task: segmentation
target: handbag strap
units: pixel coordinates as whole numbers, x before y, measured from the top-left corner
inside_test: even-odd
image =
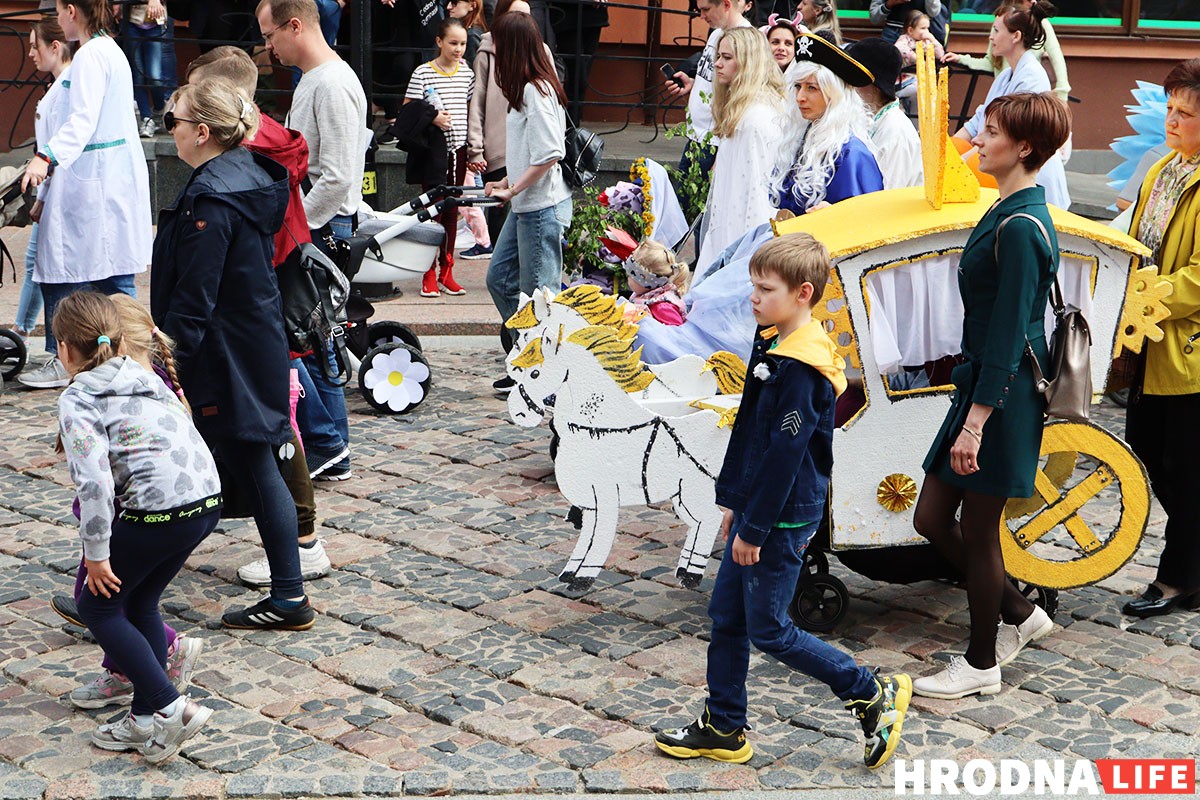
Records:
[[[1000,262],[999,242],[1001,234],[1004,228],[1012,219],[1021,218],[1032,221],[1053,255],[1053,247],[1046,229],[1041,220],[1030,214],[1022,212],[1010,215],[1002,220],[997,226],[994,244],[994,257],[998,266]],[[1030,343],[1026,336],[1025,345],[1025,355],[1029,358],[1032,372],[1036,385],[1040,390],[1049,383],[1046,379]],[[1050,289],[1050,302],[1057,317],[1061,319],[1066,310],[1056,269],[1054,276],[1054,281]]]

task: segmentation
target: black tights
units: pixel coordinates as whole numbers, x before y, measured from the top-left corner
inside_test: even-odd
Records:
[[[932,474],[926,474],[914,515],[914,526],[917,532],[932,543],[966,578],[971,624],[971,634],[965,660],[978,670],[995,666],[995,648],[998,617],[1008,624],[1015,625],[1025,621],[1033,611],[1033,606],[1006,577],[999,537],[999,528],[1006,498],[976,493],[954,487]],[[960,519],[955,518],[961,505]]]

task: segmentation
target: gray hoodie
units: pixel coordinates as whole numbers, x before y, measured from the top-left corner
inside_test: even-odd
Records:
[[[80,533],[86,558],[96,561],[108,560],[112,521],[115,515],[114,499],[122,508],[143,511],[166,511],[220,493],[220,482],[212,456],[181,403],[159,377],[128,357],[118,357],[76,376],[58,399],[60,431],[71,477],[76,487],[81,509]]]

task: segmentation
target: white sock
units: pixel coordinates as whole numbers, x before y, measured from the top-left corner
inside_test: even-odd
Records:
[[[145,728],[152,726],[153,722],[153,715],[131,714],[132,717],[135,723],[138,727]]]
[[[173,715],[186,704],[186,698],[180,695],[176,700],[164,707],[158,710],[158,713],[164,716],[169,717]]]

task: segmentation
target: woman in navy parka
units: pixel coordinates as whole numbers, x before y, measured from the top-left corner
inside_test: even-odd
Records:
[[[227,477],[249,496],[272,573],[271,594],[250,608],[225,614],[222,621],[228,627],[304,630],[312,626],[315,616],[305,596],[300,573],[295,506],[274,458],[275,449],[290,443],[288,354],[278,282],[272,265],[273,235],[282,227],[289,193],[288,170],[274,161],[238,146],[258,128],[258,110],[240,91],[224,81],[208,80],[185,86],[175,94],[163,122],[174,137],[180,158],[195,169],[174,205],[162,210],[153,254],[151,296],[152,313],[159,326],[175,340],[179,379],[189,398],[198,429],[223,462]]]

